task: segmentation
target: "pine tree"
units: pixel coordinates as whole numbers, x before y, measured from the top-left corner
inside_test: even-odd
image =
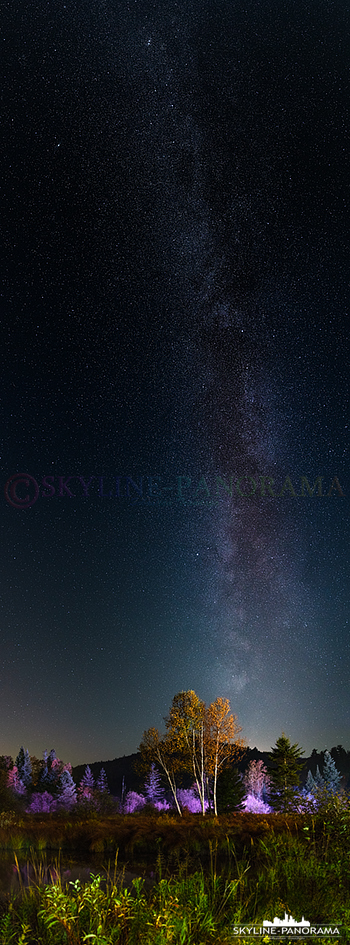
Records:
[[[37,789],[39,792],[43,792],[54,793],[56,785],[57,778],[52,768],[51,752],[49,758],[48,757],[46,749],[43,754],[43,762],[42,762],[40,775],[38,780]]]
[[[84,774],[79,786],[79,791],[82,797],[91,799],[94,787],[94,779],[89,765],[86,765]]]
[[[98,779],[96,783],[96,789],[101,793],[109,793],[108,783],[106,774],[104,768],[101,768],[100,773]]]
[[[307,794],[315,794],[317,787],[315,780],[310,769],[309,769],[306,781],[305,788]]]
[[[32,767],[30,758],[28,750],[24,750],[23,746],[22,746],[16,759],[15,762],[18,772],[19,778],[27,789],[31,786],[32,782]]]
[[[317,765],[315,776],[315,781],[316,789],[317,791],[321,791],[324,789],[325,783],[319,769],[319,766]]]
[[[339,791],[341,779],[341,776],[329,751],[326,750],[324,755],[323,776],[324,787],[327,793],[333,796]]]
[[[59,795],[58,800],[59,805],[69,810],[76,802],[77,796],[75,784],[71,774],[68,770],[64,770],[59,778],[58,787],[58,791]]]
[[[154,805],[164,798],[164,791],[161,785],[161,777],[159,772],[154,763],[152,763],[147,779],[145,781],[144,790],[146,799],[148,803]]]
[[[217,781],[217,810],[219,814],[229,813],[230,812],[243,809],[244,803],[245,791],[243,782],[237,768],[231,768],[227,767],[220,772]]]
[[[274,765],[271,769],[270,775],[271,779],[271,802],[273,807],[277,810],[286,811],[292,808],[295,802],[299,787],[300,772],[303,766],[301,756],[304,752],[297,744],[291,745],[290,740],[283,732],[281,736],[276,742],[276,745],[269,756],[270,760]]]

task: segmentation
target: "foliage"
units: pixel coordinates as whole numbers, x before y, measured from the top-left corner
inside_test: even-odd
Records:
[[[145,731],[139,747],[140,757],[136,765],[137,770],[140,774],[148,772],[152,764],[156,762],[166,777],[173,796],[175,805],[179,814],[181,815],[181,810],[177,798],[177,791],[176,776],[183,766],[180,753],[175,749],[174,745],[169,736],[161,737],[158,730],[154,728],[150,728]]]
[[[164,801],[164,791],[161,784],[161,777],[153,761],[152,763],[147,778],[145,779],[144,790],[147,802],[153,805],[162,801]]]
[[[102,794],[107,793],[109,793],[108,784],[106,773],[104,768],[102,767],[98,778],[96,782],[96,788],[98,792]]]
[[[251,813],[262,814],[266,814],[271,812],[271,807],[260,798],[253,794],[249,794],[245,796],[244,805],[244,810]]]
[[[123,807],[124,813],[129,814],[142,809],[146,802],[144,796],[133,791],[129,791],[126,795]]]
[[[19,778],[27,789],[29,788],[32,782],[32,766],[31,761],[28,750],[24,750],[23,746],[22,746],[15,761],[15,764],[17,768]]]
[[[36,792],[32,794],[31,801],[29,808],[27,808],[27,811],[33,813],[51,813],[57,809],[57,802],[48,791],[42,793]]]
[[[80,798],[92,799],[94,786],[94,779],[89,765],[86,765],[84,774],[81,780],[79,787],[79,794]]]
[[[275,810],[286,811],[291,809],[295,806],[298,793],[299,778],[302,767],[301,757],[304,752],[297,744],[291,745],[290,740],[283,732],[269,756],[274,765],[271,769],[270,775],[271,779],[271,789],[270,793],[272,806]]]
[[[324,762],[322,776],[319,770],[319,766],[317,764],[315,779],[309,769],[304,790],[303,792],[304,798],[304,805],[308,802],[310,807],[315,809],[322,810],[326,809],[331,799],[337,797],[339,793],[341,780],[341,776],[329,751],[325,751],[324,756]]]
[[[324,756],[324,762],[322,775],[326,792],[331,795],[336,795],[340,788],[341,776],[337,769],[334,761],[329,751],[326,750]]]
[[[231,765],[233,760],[238,760],[245,746],[244,740],[238,737],[242,727],[238,725],[237,716],[233,716],[230,710],[230,704],[228,699],[218,697],[206,710],[205,723],[205,762],[207,774],[213,778],[213,798],[215,816],[218,812],[217,801],[217,785],[220,772]]]
[[[226,813],[239,810],[243,808],[243,803],[245,792],[241,777],[237,769],[225,768],[219,774],[217,786],[217,809],[219,814]]]
[[[259,819],[236,813],[226,823],[250,824],[249,855],[244,851],[239,855],[228,835],[221,851],[218,838],[210,840],[205,869],[198,867],[198,862],[182,856],[170,874],[158,854],[157,880],[148,892],[142,877],[136,877],[127,886],[123,876],[117,876],[117,858],[114,873],[104,878],[91,875],[91,882],[83,884],[79,881],[64,884],[58,871],[50,873],[45,865],[36,864],[27,870],[30,885],[26,889],[24,877],[20,893],[2,912],[0,919],[0,940],[3,945],[32,945],[39,942],[44,945],[116,945],[216,945],[233,942],[233,928],[251,922],[261,926],[263,918],[282,917],[284,912],[292,913],[298,922],[305,915],[318,926],[341,922],[345,930],[344,941],[349,941],[350,911],[350,874],[348,860],[350,836],[350,810],[337,808],[333,797],[334,809],[325,817],[290,817],[279,814]],[[203,832],[204,823],[194,816],[190,821],[199,832]],[[177,819],[172,822],[182,829],[185,825]],[[206,832],[211,829],[209,821],[205,821]],[[259,827],[260,835],[252,829]],[[220,821],[215,823],[216,834]]]
[[[266,803],[269,791],[271,780],[266,767],[262,760],[257,761],[251,760],[245,773],[243,780],[248,795],[252,795],[257,799]]]
[[[152,764],[158,766],[167,779],[178,813],[182,814],[177,794],[178,788],[177,779],[188,773],[193,774],[203,816],[208,805],[208,786],[211,779],[213,791],[214,811],[217,816],[217,784],[219,772],[230,765],[241,753],[244,743],[237,735],[242,730],[230,710],[229,700],[219,698],[207,708],[193,690],[179,692],[173,699],[169,714],[165,719],[166,727],[166,736],[161,737],[157,729],[151,728],[144,732],[143,739],[139,747],[140,755],[136,770],[141,774],[148,773]]]
[[[178,799],[182,809],[186,809],[192,813],[200,813],[202,810],[202,805],[197,793],[192,789],[179,789],[177,793]],[[208,801],[206,799],[204,802],[206,810],[208,806]]]
[[[76,802],[77,795],[76,792],[76,787],[71,774],[66,768],[60,776],[58,784],[58,806],[62,807],[68,811]]]
[[[205,774],[204,761],[205,753],[204,740],[205,718],[205,704],[201,701],[193,690],[179,692],[173,699],[169,714],[165,720],[168,738],[174,754],[180,756],[182,770],[193,774],[201,804],[202,813],[205,814]]]

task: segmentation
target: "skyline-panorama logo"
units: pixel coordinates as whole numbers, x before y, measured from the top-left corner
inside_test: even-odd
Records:
[[[300,921],[296,921],[293,916],[285,912],[283,920],[275,916],[273,922],[269,919],[264,919],[262,925],[257,926],[252,923],[242,926],[234,926],[232,930],[234,935],[252,938],[259,936],[263,937],[265,941],[270,937],[273,938],[293,940],[299,940],[312,937],[322,938],[327,937],[340,937],[341,933],[341,923],[316,922],[312,923],[303,916]]]
[[[195,507],[217,507],[223,502],[233,500],[240,502],[249,499],[275,500],[280,499],[345,497],[338,477],[288,475],[278,482],[269,476],[257,474],[215,475],[181,475],[170,472],[166,475],[91,474],[49,475],[34,477],[27,473],[14,473],[7,479],[3,491],[8,504],[17,509],[29,509],[40,499],[52,501],[77,499],[110,500],[121,506],[140,506],[144,508]]]

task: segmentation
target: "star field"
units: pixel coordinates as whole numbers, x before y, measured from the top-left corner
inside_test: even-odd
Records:
[[[191,687],[207,702],[228,696],[249,744],[266,751],[283,731],[308,752],[341,743],[349,750],[349,498],[348,131],[348,63],[349,15],[342,4],[209,2],[137,3],[85,0],[50,9],[38,0],[25,8],[16,0],[3,11],[2,190],[1,501],[0,704],[3,723],[1,753],[16,755],[21,744],[40,757],[45,747],[75,765],[135,752],[146,727],[160,727],[175,692]]]

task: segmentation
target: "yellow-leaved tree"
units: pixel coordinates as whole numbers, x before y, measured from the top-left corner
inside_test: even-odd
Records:
[[[233,761],[238,760],[244,751],[245,747],[245,740],[238,737],[242,729],[237,720],[237,716],[232,714],[229,700],[219,697],[206,709],[205,716],[204,744],[205,748],[205,768],[207,776],[212,777],[214,812],[217,817],[217,784],[218,776],[223,769],[229,767]]]
[[[201,701],[193,690],[179,692],[173,699],[169,714],[165,720],[169,740],[175,754],[182,758],[182,770],[188,772],[193,772],[200,801],[203,815],[205,814],[205,747],[204,743],[205,721],[205,703]]]
[[[203,816],[205,812],[206,791],[209,799],[209,780],[212,784],[214,811],[217,817],[217,783],[220,772],[231,765],[234,760],[238,760],[244,750],[245,744],[244,740],[238,736],[241,731],[236,716],[231,713],[229,699],[218,698],[207,707],[192,690],[178,692],[174,697],[168,716],[165,718],[166,734],[162,737],[157,729],[151,728],[144,732],[143,738],[139,747],[140,757],[137,763],[137,771],[144,774],[150,770],[152,763],[156,764],[167,778],[178,812],[181,816],[181,811],[177,797],[176,776],[186,773],[193,773],[200,801]]]

